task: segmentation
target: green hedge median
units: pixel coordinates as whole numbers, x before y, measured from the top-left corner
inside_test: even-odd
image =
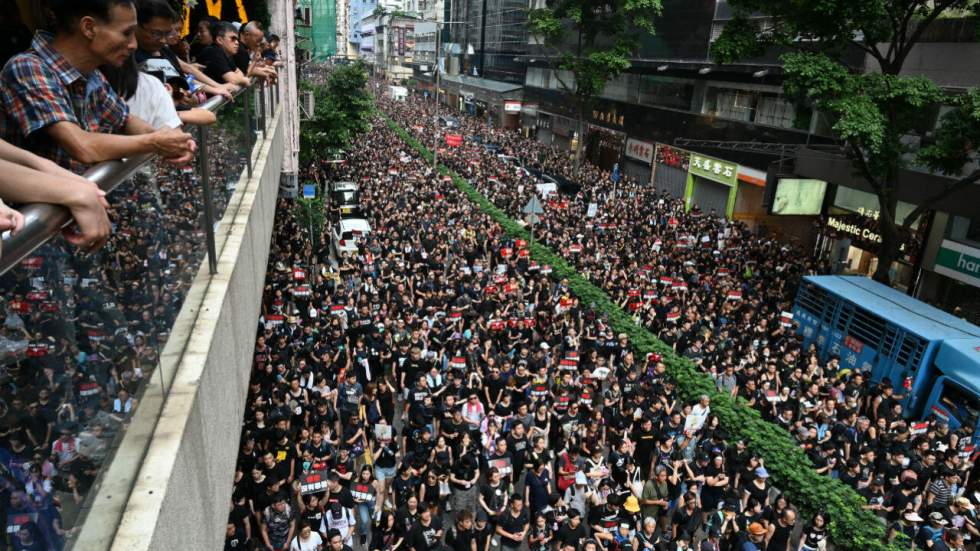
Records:
[[[698,370],[693,363],[677,354],[608,298],[605,292],[580,275],[574,267],[547,247],[533,240],[527,230],[494,205],[467,181],[443,165],[437,167],[441,174],[450,176],[454,184],[507,232],[510,237],[529,241],[532,258],[553,268],[552,277],[567,279],[570,290],[585,304],[592,303],[597,311],[607,314],[611,325],[617,333],[626,333],[640,357],[652,352],[659,353],[681,396],[689,401],[703,394],[711,396],[711,408],[727,431],[761,456],[776,485],[808,517],[817,510],[829,513],[831,539],[837,549],[887,551],[908,550],[901,542],[886,543],[884,525],[878,517],[864,507],[867,501],[854,490],[838,481],[817,473],[812,463],[787,431],[762,419],[759,412],[743,401],[717,391],[712,379]],[[382,114],[390,127],[425,159],[431,162],[432,153],[416,139],[386,115]]]

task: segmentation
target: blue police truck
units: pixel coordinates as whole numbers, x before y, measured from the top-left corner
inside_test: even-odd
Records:
[[[792,312],[805,346],[814,344],[822,360],[838,355],[842,368],[864,371],[875,384],[889,378],[898,393],[904,394],[903,408],[907,417],[914,419],[934,418],[946,421],[952,429],[966,425],[980,430],[980,327],[915,299],[894,289],[860,276],[806,276],[801,283]]]

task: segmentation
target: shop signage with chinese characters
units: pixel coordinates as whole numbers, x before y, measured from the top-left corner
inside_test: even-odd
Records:
[[[592,110],[592,118],[597,121],[620,126],[624,126],[624,115],[619,115],[614,111],[604,111]]]
[[[626,156],[649,164],[652,161],[655,147],[651,143],[638,140],[629,137],[627,140],[625,152]]]
[[[944,239],[937,254],[934,270],[938,273],[980,288],[980,250],[963,244]]]
[[[736,186],[737,178],[738,164],[702,155],[693,152],[690,156],[689,170],[690,174],[708,179],[729,186]]]
[[[517,113],[521,111],[522,105],[521,101],[504,101],[504,111],[507,113]]]

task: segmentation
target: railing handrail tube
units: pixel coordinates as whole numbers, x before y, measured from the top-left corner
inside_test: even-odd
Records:
[[[30,203],[17,208],[24,215],[24,226],[15,236],[5,231],[0,242],[0,275],[4,274],[27,257],[74,221],[68,209],[59,205],[44,203]],[[147,164],[156,158],[156,154],[142,154],[127,159],[102,161],[85,172],[83,176],[108,194]],[[214,112],[229,102],[224,96],[213,96],[198,107]],[[244,92],[244,87],[235,93],[236,97]]]

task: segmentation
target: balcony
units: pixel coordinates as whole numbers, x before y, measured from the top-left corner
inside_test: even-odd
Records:
[[[219,549],[230,493],[228,476],[233,472],[254,336],[283,157],[284,130],[278,88],[253,87],[241,93],[231,105],[216,97],[205,106],[217,112],[217,125],[195,129],[200,149],[195,166],[175,167],[148,156],[102,163],[85,174],[109,193],[114,233],[105,248],[92,255],[82,255],[57,235],[71,220],[67,211],[51,205],[29,205],[22,209],[28,224],[16,237],[4,236],[0,258],[2,288],[0,342],[0,414],[7,445],[0,447],[0,463],[6,486],[13,494],[7,532],[13,539],[21,525],[35,526],[47,549],[94,551],[109,549]]]

